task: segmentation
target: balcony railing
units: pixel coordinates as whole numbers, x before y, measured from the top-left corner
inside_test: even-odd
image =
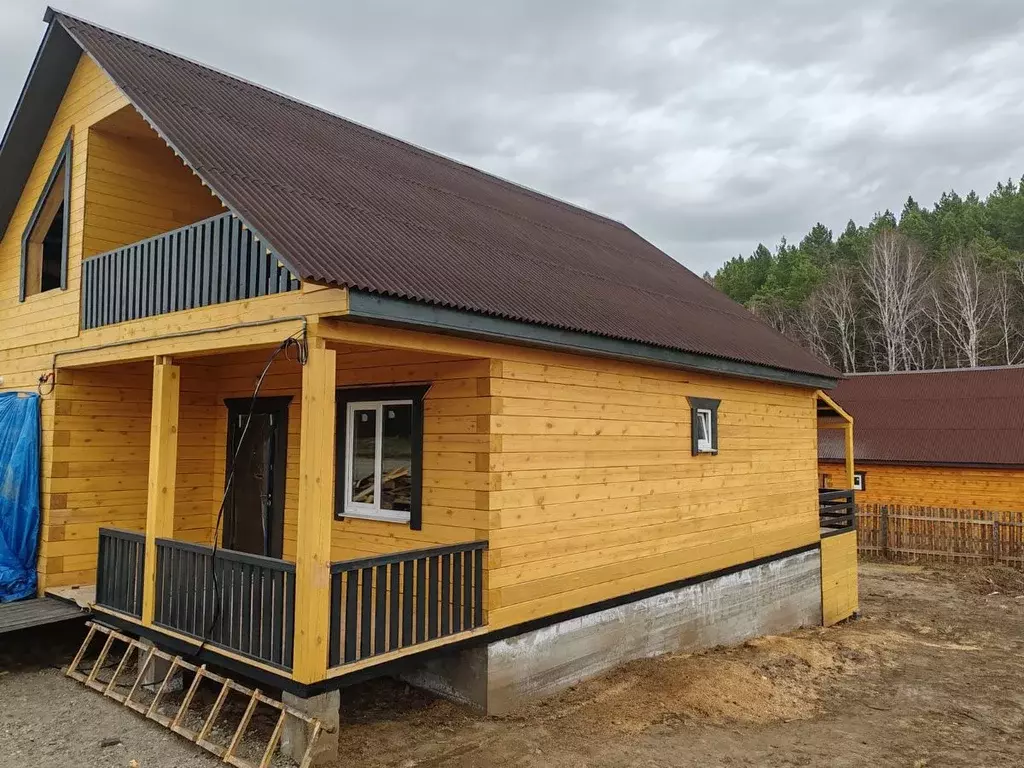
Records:
[[[292,669],[295,610],[295,564],[280,560],[218,548],[215,555],[212,547],[167,539],[157,539],[155,624],[286,670]]]
[[[839,533],[856,529],[856,520],[855,494],[853,490],[819,490],[819,524],[823,533]]]
[[[81,327],[89,329],[179,311],[296,290],[301,283],[280,262],[278,256],[233,214],[227,213],[83,260]]]
[[[331,568],[329,666],[335,667],[478,628],[483,625],[483,555],[488,542],[479,541],[459,545],[403,552],[385,556],[332,563]]]
[[[96,589],[96,604],[138,618],[142,613],[145,536],[140,532],[109,528],[100,528],[99,536]]]

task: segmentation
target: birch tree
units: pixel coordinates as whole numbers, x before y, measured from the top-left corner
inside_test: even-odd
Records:
[[[875,234],[865,259],[861,264],[861,275],[866,299],[870,308],[880,354],[875,366],[885,371],[908,370],[913,367],[912,330],[923,311],[923,303],[926,295],[927,277],[922,251],[918,245],[893,229],[882,229]]]
[[[985,351],[991,329],[990,325],[998,307],[991,280],[985,272],[975,251],[970,248],[959,246],[953,250],[947,263],[940,273],[942,285],[938,300],[936,318],[947,337],[959,362],[969,367],[976,367],[982,364],[982,356]]]

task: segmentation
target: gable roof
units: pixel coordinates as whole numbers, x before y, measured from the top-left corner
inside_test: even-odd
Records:
[[[812,386],[831,386],[838,373],[774,330],[622,224],[524,188],[255,85],[67,15],[48,10],[48,39],[63,31],[101,67],[157,132],[236,214],[274,248],[302,280],[445,308],[755,366],[754,378],[792,380]],[[37,95],[31,78],[11,124]],[[0,199],[0,234],[10,216]],[[0,150],[0,172],[9,149],[7,141]],[[796,378],[773,375],[773,371],[797,373]],[[45,40],[38,60],[47,60]]]
[[[924,465],[1024,466],[1024,366],[852,375],[839,383],[831,395],[854,419],[855,457],[856,461]],[[819,459],[843,461],[842,434],[834,430],[819,430]]]

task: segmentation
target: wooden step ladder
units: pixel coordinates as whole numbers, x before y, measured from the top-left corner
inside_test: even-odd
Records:
[[[280,741],[286,718],[293,717],[303,722],[308,730],[308,744],[299,768],[310,768],[316,742],[324,729],[321,721],[265,695],[258,689],[252,689],[187,661],[98,623],[87,622],[88,634],[65,674],[74,679],[171,730],[219,757],[226,763],[242,768],[269,768]],[[280,712],[258,765],[235,754],[260,702]],[[210,741],[214,725],[231,690],[250,699],[227,746]],[[186,728],[183,723],[203,679],[221,686],[211,709],[198,731]],[[195,675],[173,717],[160,713],[159,707],[177,670],[185,670]],[[137,698],[147,671],[157,659],[169,662],[168,670],[151,702],[145,704]],[[137,673],[127,694],[120,693],[115,689],[132,655],[137,659]],[[98,678],[100,671],[114,664],[107,662],[115,642],[123,644],[124,650],[109,680],[103,681]],[[88,670],[79,669],[88,648],[99,636],[105,636],[100,652]]]

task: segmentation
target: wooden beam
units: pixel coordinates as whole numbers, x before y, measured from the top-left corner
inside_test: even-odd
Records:
[[[314,683],[326,678],[328,656],[331,536],[334,500],[335,470],[335,422],[336,352],[327,347],[323,338],[313,336],[308,339],[308,359],[302,371],[302,400],[301,407],[299,503],[297,516],[295,626],[293,678],[302,683]]]
[[[851,419],[845,426],[845,463],[847,479],[846,489],[854,489],[854,474],[855,472],[854,459],[853,423]]]
[[[145,564],[143,587],[143,625],[152,626],[155,611],[156,549],[155,539],[173,536],[175,489],[177,458],[180,382],[180,369],[168,357],[156,357],[154,361],[146,527]]]

